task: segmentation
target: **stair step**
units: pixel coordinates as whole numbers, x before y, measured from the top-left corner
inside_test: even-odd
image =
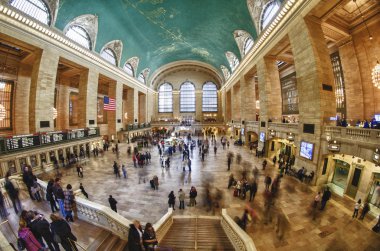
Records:
[[[94,251],[98,250],[99,246],[112,234],[109,231],[105,230],[101,230],[101,232],[99,234],[92,243],[88,246],[87,250],[90,251]]]
[[[108,238],[101,244],[97,250],[98,251],[113,251],[114,249],[114,245],[118,242],[119,238],[118,236],[114,235],[113,235]]]
[[[123,240],[119,238],[118,242],[117,242],[115,246],[114,244],[114,249],[111,251],[121,251],[125,250],[125,249],[127,245],[127,241],[125,240]]]

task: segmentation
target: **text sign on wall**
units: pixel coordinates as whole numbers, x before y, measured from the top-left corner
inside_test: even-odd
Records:
[[[293,73],[289,75],[280,79],[281,86],[282,100],[282,114],[284,115],[297,114],[299,113],[298,106],[299,101],[298,97],[298,93],[296,79],[296,73]]]
[[[18,136],[10,137],[6,138],[6,148],[8,151],[20,149],[27,148],[40,145],[40,140],[39,135],[22,135]]]
[[[41,142],[42,144],[46,144],[55,143],[67,140],[67,132],[57,131],[59,132],[50,132],[41,134]]]

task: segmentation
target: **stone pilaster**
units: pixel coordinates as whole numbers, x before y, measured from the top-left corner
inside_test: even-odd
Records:
[[[195,90],[195,96],[196,94],[195,101],[196,109],[195,116],[195,120],[199,121],[203,121],[202,104],[202,90]]]
[[[249,78],[241,77],[240,81],[241,89],[241,94],[240,92],[242,105],[241,107],[242,115],[241,113],[242,119],[242,120],[247,121],[254,121],[256,117],[256,99],[255,86],[255,82],[253,77]]]
[[[364,113],[363,90],[362,81],[360,73],[360,69],[352,39],[346,43],[339,47],[339,54],[341,61],[343,71],[345,88],[346,107],[347,117],[349,119],[355,119],[355,121],[358,119],[364,119]]]
[[[70,80],[66,79],[61,81],[57,87],[57,100],[56,105],[57,113],[56,124],[56,128],[59,130],[64,130],[69,128],[69,102],[70,98],[69,81]]]
[[[30,114],[30,118],[29,123],[31,132],[46,131],[50,131],[54,130],[54,123],[52,109],[54,106],[54,102],[56,79],[59,57],[55,51],[49,48],[47,48],[42,51],[36,52],[36,57],[33,67],[31,80],[30,99],[30,104],[29,108]],[[42,129],[40,122],[42,121],[47,124]]]
[[[18,111],[14,115],[14,126],[13,124],[15,134],[27,134],[30,132],[29,129],[29,96],[31,84],[31,77],[32,69],[29,65],[21,64],[19,68],[18,75],[18,81],[15,90],[15,94],[14,111]]]
[[[138,94],[139,94],[137,89],[134,89],[133,100],[134,106],[133,104],[134,114],[133,112],[134,116],[134,123],[140,123],[139,120],[139,98]]]
[[[123,106],[122,108],[123,100],[123,85],[121,82],[117,82],[116,85],[116,91],[115,95],[116,103],[116,132],[120,131],[121,128],[123,128],[122,120],[123,116],[122,111],[123,113]]]
[[[99,74],[95,69],[91,69],[83,71],[80,75],[79,86],[78,112],[79,116],[78,121],[78,128],[92,127],[97,126],[97,106],[98,84]],[[90,125],[90,120],[94,120],[94,124]]]
[[[134,122],[134,90],[132,89],[128,89],[127,92],[127,97],[126,101],[125,112],[127,112],[127,116],[128,116],[127,120],[127,124],[133,124]]]
[[[227,91],[225,97],[226,95],[225,102],[225,120],[228,122],[230,122],[232,118],[231,114],[232,106],[232,98],[231,91],[232,93],[231,89]]]
[[[323,90],[323,84],[334,87],[333,75],[331,61],[326,42],[319,20],[303,19],[300,15],[297,21],[293,27],[289,30],[289,38],[292,49],[297,77],[297,85],[299,96],[299,112],[300,120],[303,124],[300,125],[299,140],[307,141],[314,144],[313,160],[311,161],[296,155],[296,166],[300,167],[303,166],[310,171],[312,170],[316,171],[317,164],[319,160],[320,142],[322,131],[323,121],[336,114],[336,105],[334,90]],[[308,133],[304,133],[302,129],[304,124],[314,124],[314,134]]]
[[[257,64],[257,68],[258,82],[260,95],[260,120],[267,122],[270,118],[273,122],[277,121],[281,121],[282,110],[281,93],[281,89],[278,69],[276,59],[271,57],[266,57],[259,60]]]
[[[173,90],[173,117],[175,118],[179,118],[180,116],[180,91],[176,90]]]
[[[138,115],[139,123],[145,123],[146,121],[146,95],[142,93],[139,93],[138,98],[139,107],[138,105],[139,110]]]
[[[241,119],[241,90],[240,83],[236,84],[232,87],[232,120],[234,120],[234,122],[240,121]]]

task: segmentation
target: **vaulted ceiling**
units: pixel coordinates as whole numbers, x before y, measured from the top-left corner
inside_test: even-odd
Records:
[[[179,60],[197,60],[211,65],[220,71],[220,65],[229,65],[225,55],[225,51],[232,51],[240,58],[239,50],[233,36],[234,30],[240,29],[245,30],[251,34],[253,38],[257,37],[252,20],[248,11],[246,0],[108,0],[61,0],[55,26],[62,30],[75,17],[86,14],[97,14],[99,25],[95,51],[99,52],[106,43],[113,40],[121,40],[123,44],[122,58],[120,63],[121,67],[127,59],[137,55],[140,59],[137,75],[143,68],[150,67],[152,73],[161,66]]]

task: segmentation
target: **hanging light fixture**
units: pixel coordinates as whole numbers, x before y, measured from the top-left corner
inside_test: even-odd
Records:
[[[378,59],[377,62],[373,69],[372,70],[372,81],[375,87],[379,89],[380,89],[380,65]],[[369,40],[373,40],[373,37],[364,18],[364,16],[361,11],[357,3],[357,0],[353,0],[359,12],[365,26],[369,37]]]
[[[377,63],[373,69],[372,70],[372,81],[375,87],[378,87],[376,88],[380,89],[380,65],[378,60]]]
[[[57,117],[58,113],[56,108],[54,107],[51,108],[51,114],[54,121]]]

